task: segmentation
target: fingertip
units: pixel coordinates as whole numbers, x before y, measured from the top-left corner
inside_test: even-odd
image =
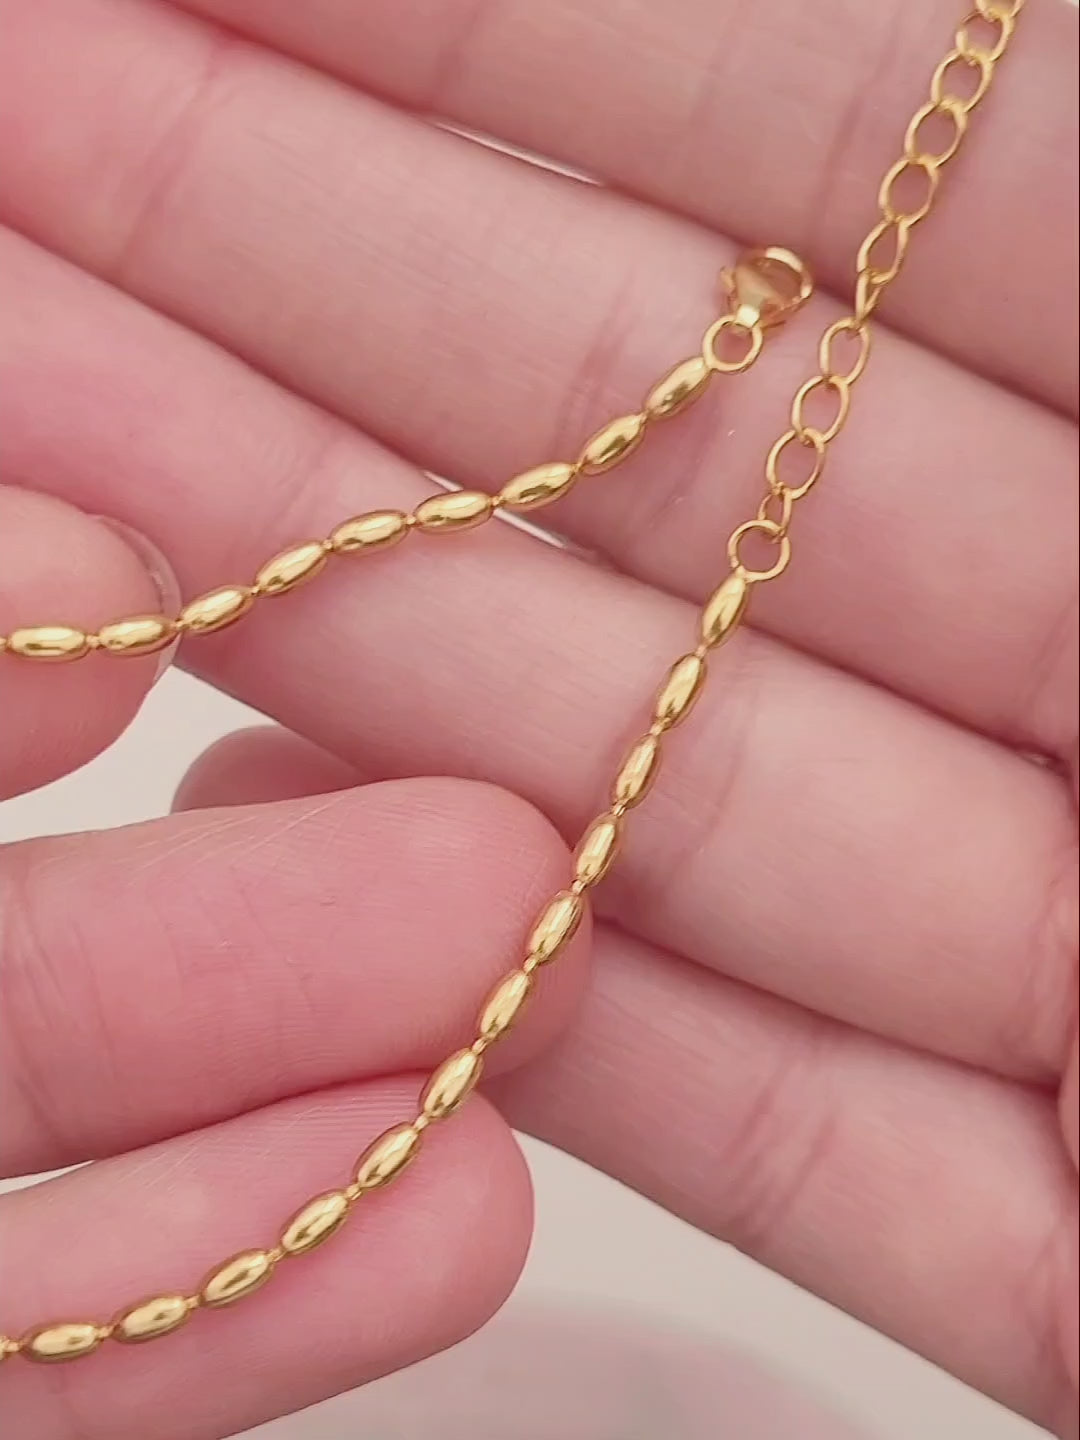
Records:
[[[0,486],[0,635],[25,627],[63,625],[85,634],[120,616],[160,611],[164,571],[155,583],[144,557],[119,531],[51,496],[9,486]],[[159,656],[123,657],[94,653],[63,663],[44,663],[7,651],[0,653],[3,741],[0,747],[0,796],[32,790],[86,763],[117,738],[136,713],[157,672]]]

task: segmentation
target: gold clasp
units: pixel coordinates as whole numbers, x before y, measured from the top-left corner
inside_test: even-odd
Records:
[[[772,246],[743,252],[733,266],[720,271],[721,287],[731,307],[730,315],[734,323],[750,331],[759,326],[766,329],[781,325],[808,300],[813,292],[813,282],[809,269],[795,253],[782,247]]]

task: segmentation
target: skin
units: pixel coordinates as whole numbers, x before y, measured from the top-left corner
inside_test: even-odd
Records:
[[[0,1174],[101,1162],[0,1202],[0,1323],[12,1331],[58,1313],[103,1316],[146,1290],[188,1284],[221,1255],[266,1238],[307,1194],[339,1181],[365,1142],[408,1111],[418,1072],[459,1041],[484,990],[508,967],[669,659],[684,650],[697,603],[717,582],[726,530],[758,504],[761,460],[847,287],[878,182],[956,22],[933,0],[883,5],[516,3],[512,0],[199,0],[185,9],[141,0],[0,0],[0,382],[0,626],[69,617],[90,625],[247,574],[274,549],[372,505],[410,505],[430,489],[423,468],[481,487],[575,446],[692,348],[714,312],[714,276],[745,237],[803,252],[822,288],[746,379],[726,382],[615,477],[580,486],[554,523],[606,565],[544,547],[502,526],[346,567],[218,637],[185,646],[179,662],[280,722],[215,746],[186,779],[172,816],[127,830],[14,844],[0,855]],[[0,1378],[11,1431],[48,1440],[118,1439],[222,1436],[416,1360],[481,1325],[512,1289],[531,1231],[529,1186],[509,1124],[566,1147],[1064,1436],[1077,1434],[1076,441],[1076,15],[1067,4],[1035,0],[895,289],[826,480],[799,514],[791,573],[760,597],[635,826],[620,867],[480,1098],[326,1250],[229,1315],[204,1316],[166,1343],[49,1371],[12,1363]],[[14,795],[73,770],[118,736],[154,679],[155,660],[36,668],[4,664],[0,787]],[[609,182],[603,191],[433,129],[416,115],[431,111]]]

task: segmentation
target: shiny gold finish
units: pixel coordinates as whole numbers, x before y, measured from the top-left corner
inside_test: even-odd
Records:
[[[698,697],[706,677],[706,663],[702,656],[694,653],[683,656],[673,664],[655,702],[654,717],[655,723],[666,730],[676,725],[687,716]]]
[[[389,509],[374,511],[348,519],[337,526],[328,536],[328,544],[335,553],[344,554],[390,548],[404,539],[409,532],[411,517],[403,511]]]
[[[534,987],[537,970],[562,952],[582,922],[586,892],[604,876],[615,854],[627,812],[644,798],[657,773],[667,732],[687,716],[706,679],[706,654],[729,637],[743,620],[752,588],[781,574],[791,559],[790,527],[796,505],[812,490],[824,471],[829,446],[847,420],[852,388],[864,372],[870,352],[870,323],[883,295],[901,270],[913,230],[929,214],[938,193],[941,170],[961,148],[973,109],[982,101],[1011,38],[1022,0],[981,0],[960,25],[954,47],[933,73],[930,102],[915,113],[905,133],[904,158],[887,172],[879,193],[880,217],[859,248],[853,312],[830,325],[819,341],[819,373],[799,388],[792,405],[790,428],[776,440],[765,461],[766,492],[756,516],[737,526],[728,539],[729,572],[702,608],[698,649],[675,660],[656,700],[650,732],[632,744],[612,784],[610,810],[592,821],[576,851],[571,886],[551,898],[527,938],[520,967],[502,978],[483,1005],[473,1042],[441,1062],[425,1085],[415,1119],[387,1130],[363,1152],[349,1187],[317,1196],[296,1213],[273,1248],[245,1251],[213,1269],[195,1296],[165,1295],[132,1306],[108,1326],[71,1321],[37,1328],[16,1339],[0,1337],[0,1362],[17,1355],[48,1363],[90,1354],[109,1338],[130,1344],[172,1332],[197,1308],[229,1305],[263,1286],[283,1257],[312,1250],[338,1228],[354,1203],[399,1175],[418,1153],[424,1129],[463,1105],[481,1076],[485,1049],[511,1030]],[[642,414],[617,419],[589,441],[578,465],[554,464],[515,476],[495,498],[480,492],[444,492],[421,503],[412,517],[400,511],[373,512],[344,521],[327,540],[284,552],[260,572],[259,592],[279,593],[322,564],[315,553],[373,550],[402,540],[411,528],[460,530],[481,523],[502,506],[526,509],[561,496],[581,471],[607,469],[633,450],[649,422],[673,414],[704,388],[703,371],[745,369],[760,349],[766,332],[806,300],[810,280],[798,258],[776,249],[745,256],[723,277],[731,308],[706,334],[701,361],[683,362],[651,391]],[[136,618],[91,634],[59,625],[22,629],[0,639],[0,648],[29,658],[68,659],[98,648],[114,653],[138,653]],[[236,620],[252,605],[254,589],[227,586],[189,603],[177,624],[191,633],[204,633]],[[949,123],[949,139],[935,153],[921,148],[929,122],[942,117]],[[923,187],[909,209],[899,203],[900,183],[914,174]],[[974,28],[976,18],[990,23],[994,40],[984,47]],[[148,643],[167,643],[166,628],[144,632]],[[743,349],[737,358],[728,354],[728,341]]]
[[[218,631],[234,623],[243,617],[252,606],[255,596],[251,588],[244,586],[224,586],[195,598],[181,610],[178,622],[180,628],[196,635],[204,635]]]
[[[422,1136],[413,1124],[398,1124],[385,1132],[366,1149],[357,1164],[355,1175],[355,1185],[359,1193],[377,1189],[391,1182],[418,1154]]]
[[[516,1021],[532,991],[533,976],[519,968],[505,976],[491,992],[481,1011],[477,1026],[478,1039],[489,1045],[501,1038]]]
[[[579,463],[583,474],[598,475],[611,469],[627,458],[639,445],[644,438],[647,416],[640,413],[634,413],[614,420],[595,433],[582,449]]]
[[[518,511],[529,511],[551,503],[565,495],[575,482],[579,473],[577,467],[563,462],[551,462],[528,470],[514,477],[504,485],[499,493],[503,506]]]
[[[112,655],[144,655],[161,650],[175,638],[177,631],[176,622],[168,616],[157,614],[127,617],[102,626],[97,633],[99,647]]]
[[[20,628],[11,632],[6,641],[6,648],[12,653],[22,658],[39,661],[60,662],[78,659],[87,654],[91,647],[91,637],[82,630],[70,626],[54,624]]]
[[[703,393],[711,379],[712,371],[702,355],[698,355],[684,361],[669,372],[647,395],[644,402],[644,411],[651,420],[664,419],[680,413]]]
[[[455,1052],[438,1066],[423,1089],[420,1100],[421,1112],[433,1121],[445,1118],[458,1109],[478,1082],[483,1068],[483,1058],[469,1047]]]
[[[796,253],[783,247],[771,246],[744,252],[734,266],[721,272],[721,286],[731,306],[731,323],[742,332],[771,329],[781,324],[811,299],[813,284],[808,267]]]
[[[619,815],[605,814],[595,819],[579,843],[573,859],[573,871],[575,882],[588,887],[595,885],[605,876],[615,858],[621,836],[621,821]]]
[[[612,792],[613,804],[624,810],[637,805],[645,798],[656,776],[661,753],[661,743],[658,736],[650,733],[637,740],[627,754],[613,783]]]
[[[701,352],[670,370],[647,395],[642,412],[622,416],[606,424],[587,441],[577,462],[552,461],[514,476],[496,493],[442,490],[422,501],[412,513],[393,509],[371,511],[345,519],[324,539],[310,539],[278,553],[257,570],[252,586],[221,586],[187,603],[178,617],[132,617],[102,628],[97,634],[52,625],[0,636],[0,651],[42,660],[75,660],[97,650],[115,656],[146,654],[163,648],[181,633],[196,636],[214,633],[246,616],[256,599],[287,594],[321,573],[330,555],[351,555],[392,548],[415,529],[437,534],[470,531],[486,523],[502,508],[525,513],[560,500],[583,474],[600,475],[614,468],[638,449],[650,424],[677,414],[703,393],[714,373],[738,373],[748,368],[760,353],[767,333],[805,303],[812,289],[808,272],[799,257],[777,246],[743,253],[732,267],[721,272],[721,288],[731,309],[707,330]],[[719,354],[721,335],[733,339],[742,352],[735,358]]]
[[[328,556],[328,546],[322,540],[309,540],[281,552],[263,565],[256,574],[254,588],[258,595],[273,596],[287,593],[316,576],[325,566]]]
[[[701,634],[703,643],[710,648],[718,646],[732,633],[742,620],[750,595],[749,583],[740,572],[734,571],[714,592],[704,607],[701,620]]]
[[[348,1217],[350,1205],[349,1197],[344,1191],[338,1190],[325,1193],[308,1202],[292,1219],[283,1230],[280,1242],[281,1248],[287,1256],[295,1256],[307,1253],[322,1244],[337,1231]]]
[[[262,1249],[251,1249],[240,1253],[212,1270],[202,1283],[199,1292],[199,1303],[209,1308],[218,1308],[230,1305],[260,1289],[271,1277],[275,1263],[273,1252]]]
[[[428,498],[419,505],[415,512],[417,526],[424,531],[436,533],[452,530],[470,529],[484,523],[491,515],[494,503],[492,496],[486,492],[474,491],[448,491]]]
[[[90,1322],[65,1322],[38,1328],[31,1332],[21,1343],[20,1351],[26,1358],[39,1363],[58,1363],[81,1358],[94,1352],[108,1335],[108,1331]]]
[[[584,913],[584,903],[580,896],[571,891],[563,891],[556,895],[547,905],[536,922],[526,942],[526,960],[524,968],[531,970],[552,960],[569,942],[577,931]]]
[[[193,1302],[189,1297],[179,1294],[156,1296],[130,1307],[119,1315],[111,1327],[112,1338],[122,1343],[131,1344],[143,1343],[173,1332],[188,1321],[193,1308]]]

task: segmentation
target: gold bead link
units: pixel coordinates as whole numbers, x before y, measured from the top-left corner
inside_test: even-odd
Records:
[[[730,638],[744,619],[753,586],[782,573],[792,553],[787,528],[792,503],[810,490],[824,467],[826,447],[846,419],[850,388],[862,374],[869,352],[868,320],[882,291],[900,269],[895,256],[886,275],[872,257],[879,238],[893,231],[901,260],[914,215],[896,209],[891,180],[882,189],[882,208],[893,211],[874,227],[860,251],[855,313],[832,324],[820,340],[821,374],[800,388],[792,409],[793,428],[773,446],[765,469],[769,487],[765,505],[780,503],[785,523],[761,515],[736,527],[727,541],[731,571],[701,608],[698,648],[674,661],[657,695],[650,730],[631,745],[612,783],[610,809],[591,822],[574,854],[572,885],[550,899],[529,933],[521,966],[501,979],[484,1002],[473,1043],[437,1065],[423,1088],[416,1118],[387,1130],[362,1153],[349,1186],[314,1197],[286,1224],[276,1247],[243,1251],[212,1270],[194,1296],[163,1295],[128,1308],[109,1325],[69,1321],[36,1328],[20,1338],[0,1338],[0,1361],[17,1354],[45,1364],[92,1354],[107,1338],[133,1343],[173,1332],[198,1308],[231,1305],[262,1288],[282,1260],[311,1251],[340,1229],[355,1201],[395,1180],[419,1154],[425,1128],[450,1116],[465,1103],[482,1075],[484,1052],[513,1028],[533,991],[536,971],[558,957],[574,938],[585,913],[584,891],[604,877],[621,842],[626,813],[643,800],[658,772],[665,735],[688,716],[707,678],[707,654]],[[962,42],[933,75],[931,108],[924,107],[908,128],[907,151],[933,112],[966,115],[978,103],[1007,44],[1022,1],[978,0],[977,15],[1001,26],[993,51],[976,48],[964,21]],[[340,553],[392,544],[421,524],[421,509],[434,529],[474,524],[497,507],[497,499],[474,492],[453,492],[471,497],[448,504],[441,495],[423,503],[413,518],[398,512],[375,512],[340,525],[323,549]],[[640,441],[641,415],[614,422],[587,446],[593,464],[614,464]],[[551,473],[528,472],[517,493],[526,505],[563,493],[586,462]],[[793,443],[813,451],[812,479],[792,488],[776,474],[780,455]],[[842,413],[824,430],[805,423],[802,406],[817,389],[833,392]],[[231,610],[249,604],[255,590],[236,586],[231,602],[219,591],[201,599],[203,617],[231,624]],[[944,89],[950,67],[958,63],[979,71],[978,94],[965,100]],[[744,562],[742,545],[754,535],[777,548],[777,559],[769,569],[753,569]],[[81,631],[42,636],[19,642],[30,650],[78,649]],[[914,163],[929,174],[951,159],[966,128],[961,121],[947,153],[914,155]],[[835,367],[832,347],[842,334],[858,343],[856,358],[845,373]]]
[[[701,352],[675,365],[646,395],[641,411],[618,417],[594,433],[584,444],[576,461],[550,461],[515,475],[494,494],[472,490],[439,491],[420,502],[411,513],[393,509],[375,510],[343,520],[323,539],[307,539],[280,551],[258,568],[252,583],[218,586],[186,602],[176,619],[165,615],[142,615],[120,618],[93,632],[61,624],[22,627],[0,638],[0,650],[31,661],[73,662],[98,649],[115,656],[141,656],[162,650],[181,635],[212,635],[244,619],[258,599],[287,595],[319,575],[333,556],[347,556],[393,548],[415,530],[434,535],[471,531],[487,523],[499,509],[528,513],[562,499],[582,476],[599,476],[616,468],[638,449],[650,424],[678,415],[704,393],[714,373],[737,373],[747,369],[759,356],[766,333],[762,324],[745,324],[732,313],[721,316],[706,332]],[[723,359],[715,348],[721,336],[729,334],[744,338],[746,349],[738,359]],[[740,265],[753,265],[757,251],[741,258]],[[802,275],[806,294],[810,282]]]

